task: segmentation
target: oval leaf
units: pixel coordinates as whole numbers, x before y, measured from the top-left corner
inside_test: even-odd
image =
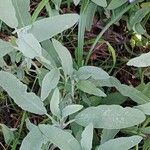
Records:
[[[124,108],[118,105],[100,105],[102,106],[94,107],[90,107],[80,112],[75,118],[76,123],[77,123],[83,126],[87,126],[90,123],[92,123],[95,129],[96,128],[113,129],[119,129],[131,127],[135,125],[137,125],[143,122],[145,119],[146,118],[143,112],[137,109],[131,108],[128,107]]]
[[[13,131],[5,125],[0,123],[1,130],[3,134],[5,142],[5,143],[9,145],[14,139],[15,136],[14,135]]]
[[[18,44],[18,49],[23,53],[25,57],[32,58],[30,59],[37,57],[42,57],[42,50],[41,46],[38,41],[32,34],[28,33],[22,33],[18,36],[20,37],[16,40],[17,46]]]
[[[73,71],[73,63],[72,58],[70,53],[67,49],[67,48],[63,46],[60,42],[54,39],[52,40],[53,44],[53,45],[61,61],[62,66],[65,74],[67,75],[71,75]]]
[[[93,125],[91,124],[89,124],[84,130],[82,133],[81,144],[83,150],[91,150],[92,148],[93,133]]]
[[[142,54],[141,56],[131,59],[127,64],[127,65],[137,67],[149,67],[150,65],[150,52],[148,53]]]
[[[106,94],[98,88],[91,82],[87,80],[85,81],[79,81],[77,85],[78,89],[79,89],[84,92],[90,94],[102,97],[106,97]]]
[[[60,117],[61,113],[59,107],[60,95],[59,90],[60,89],[56,88],[53,93],[50,103],[50,109],[53,115],[58,116],[56,117]]]
[[[42,145],[47,143],[49,140],[46,136],[42,134],[42,133],[39,129],[38,127],[34,127],[27,135],[23,140],[21,145],[20,150],[41,150]]]
[[[18,20],[18,25],[19,23],[18,28],[21,28],[30,24],[31,22],[31,16],[29,10],[30,12],[30,0],[12,0],[14,7],[16,11],[16,16]]]
[[[44,101],[48,96],[52,89],[56,88],[57,85],[59,81],[60,77],[60,73],[58,69],[56,68],[53,69],[45,75],[45,76],[42,82],[41,93],[41,99]]]
[[[110,77],[109,74],[102,69],[94,66],[86,66],[79,68],[79,70],[77,71],[77,75],[80,80],[85,80],[91,77],[96,80],[107,79]]]
[[[59,149],[64,150],[81,150],[81,146],[77,140],[68,132],[62,130],[53,126],[47,125],[39,125],[39,129],[40,129],[42,133],[48,137],[50,141],[51,142],[57,146],[58,146]]]
[[[79,20],[79,15],[75,14],[65,14],[63,15],[58,15],[51,17],[42,19],[37,21],[33,23],[32,28],[30,30],[31,33],[37,38],[39,42],[42,42],[43,41],[51,38],[59,33],[63,32],[63,31],[68,29],[72,27],[76,22],[77,24],[78,18]]]
[[[14,50],[14,49],[10,43],[2,40],[0,38],[0,58],[4,57],[4,56]]]
[[[83,106],[81,105],[76,105],[78,104],[74,105],[72,104],[73,105],[69,105],[65,107],[62,111],[62,117],[64,118],[72,114],[77,112],[83,108]]]
[[[144,112],[146,115],[150,115],[150,103],[148,103],[134,107],[137,108]]]
[[[18,25],[18,21],[16,17],[16,14],[15,9],[12,3],[12,0],[0,0],[0,20],[1,20],[6,23],[6,24],[12,28],[16,28]]]
[[[41,115],[46,114],[47,111],[46,110],[43,103],[38,96],[31,92],[30,93],[26,92],[27,88],[27,86],[19,81],[15,76],[7,72],[1,71],[0,72],[0,85],[8,94],[14,101],[17,105],[21,107],[23,110],[28,111],[32,113],[39,114]]]
[[[110,140],[99,146],[98,150],[128,150],[135,146],[139,143],[140,143],[143,138],[140,136],[132,136],[130,137],[123,137]]]

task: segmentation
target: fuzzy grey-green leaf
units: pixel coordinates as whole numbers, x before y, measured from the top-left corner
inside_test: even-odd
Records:
[[[89,125],[85,127],[84,132],[83,130],[81,137],[82,135],[81,142],[82,150],[91,150],[92,148],[93,134],[93,124],[89,124]]]
[[[53,45],[61,61],[61,62],[63,69],[65,75],[71,75],[73,72],[73,64],[72,57],[68,49],[65,47],[58,41],[54,39],[52,40],[53,44]]]
[[[27,86],[19,81],[15,76],[10,73],[2,71],[0,71],[0,87],[2,87],[14,101],[14,102],[24,110],[33,113],[41,115],[46,114],[47,111],[46,110],[43,103],[40,98],[33,93],[31,91],[30,93],[26,92],[27,90]]]
[[[16,17],[16,14],[15,9],[12,3],[12,0],[0,0],[0,20],[1,20],[6,23],[6,24],[12,28],[16,28],[18,25],[18,21]]]
[[[4,57],[4,56],[14,50],[14,49],[10,43],[2,40],[0,38],[0,58]]]
[[[56,127],[48,125],[39,125],[39,128],[41,132],[49,138],[50,142],[51,142],[56,145],[59,149],[64,150],[82,150],[81,147],[80,143],[68,132]]]
[[[41,93],[41,98],[43,102],[48,96],[52,89],[54,89],[57,85],[59,81],[60,77],[60,73],[58,69],[57,68],[53,68],[51,71],[46,74],[42,82]]]
[[[140,136],[132,136],[130,137],[123,137],[110,140],[99,146],[98,150],[128,150],[140,143],[143,138]]]
[[[146,118],[143,112],[137,109],[132,108],[128,107],[124,108],[118,105],[99,105],[101,106],[94,107],[90,107],[82,111],[76,115],[75,119],[76,123],[77,123],[83,126],[87,126],[90,123],[92,123],[95,129],[96,128],[113,129],[119,129],[131,127],[135,125],[137,125],[143,122]]]
[[[90,94],[102,97],[106,97],[106,95],[103,91],[98,88],[91,82],[87,80],[81,80],[83,81],[79,81],[77,85],[78,89],[79,89],[84,92]]]
[[[28,31],[30,32],[40,41],[38,42],[42,42],[43,41],[51,38],[59,33],[63,32],[63,31],[68,29],[72,27],[76,22],[77,24],[78,18],[79,20],[79,15],[75,14],[65,14],[63,15],[58,15],[51,17],[42,19],[37,21],[33,23],[32,28]]]

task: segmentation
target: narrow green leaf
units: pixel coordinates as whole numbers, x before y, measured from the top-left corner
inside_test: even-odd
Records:
[[[1,20],[6,23],[6,24],[12,28],[16,28],[18,25],[18,21],[16,17],[16,14],[15,9],[12,3],[12,0],[0,0],[0,20]]]
[[[60,42],[54,39],[52,40],[53,44],[53,45],[61,61],[61,62],[65,75],[71,75],[73,72],[73,63],[72,58],[70,53],[67,49],[67,48],[63,46]]]
[[[135,146],[139,143],[140,143],[143,138],[140,136],[132,136],[130,137],[123,137],[110,140],[99,146],[98,150],[128,150]]]
[[[56,88],[53,93],[50,103],[50,109],[53,115],[58,116],[56,117],[60,118],[61,114],[59,107],[60,97],[59,89],[57,88]]]
[[[119,129],[131,127],[135,125],[137,125],[143,122],[145,119],[146,118],[143,112],[137,109],[131,108],[128,107],[124,108],[118,105],[99,105],[101,106],[94,107],[90,107],[82,111],[75,117],[75,121],[79,124],[83,126],[87,126],[90,123],[92,123],[95,129],[96,128],[113,129]]]
[[[29,111],[29,112],[41,115],[46,114],[47,111],[46,110],[43,103],[38,96],[31,92],[30,93],[26,92],[27,90],[27,86],[19,81],[15,76],[7,72],[1,71],[0,72],[0,85],[8,94],[14,101],[16,104],[24,110]]]
[[[132,16],[131,17],[129,23],[131,27],[132,29],[134,25],[141,22],[146,15],[150,12],[150,7],[145,7],[140,9]]]
[[[62,130],[53,126],[47,125],[39,125],[39,128],[43,134],[49,138],[50,142],[51,142],[57,146],[58,146],[59,149],[64,150],[81,150],[81,146],[77,140],[68,132]]]
[[[97,5],[95,3],[91,2],[90,2],[87,8],[86,13],[86,17],[87,15],[86,20],[86,28],[89,32],[90,31],[92,27],[95,14],[97,9]]]
[[[41,98],[43,102],[48,96],[51,91],[55,88],[56,88],[57,85],[59,81],[60,77],[60,73],[58,69],[56,68],[53,69],[45,75],[45,76],[42,82],[41,93]]]
[[[92,148],[93,134],[93,126],[94,125],[90,124],[89,125],[85,127],[84,132],[83,130],[82,135],[81,142],[82,150],[91,150]]]
[[[99,6],[103,7],[107,7],[107,1],[105,0],[92,0],[93,2]]]
[[[79,89],[84,92],[90,94],[102,97],[106,97],[106,94],[98,88],[91,82],[87,80],[86,81],[82,80],[84,81],[79,81],[77,85],[78,89]]]
[[[115,9],[120,6],[127,2],[129,0],[111,0],[111,1],[108,6],[107,9],[111,9],[109,10],[114,9]]]
[[[70,28],[78,21],[79,17],[77,14],[66,14],[62,15],[58,15],[51,17],[42,19],[37,21],[33,23],[32,28],[28,31],[30,32],[37,38],[39,42],[42,42],[43,41],[51,38],[59,33],[63,32],[63,31],[68,29]]]

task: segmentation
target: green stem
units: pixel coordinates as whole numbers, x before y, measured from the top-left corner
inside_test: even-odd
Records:
[[[139,146],[137,144],[136,146],[136,150],[139,150]]]

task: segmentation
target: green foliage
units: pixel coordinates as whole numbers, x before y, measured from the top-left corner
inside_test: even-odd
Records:
[[[82,111],[75,117],[75,121],[79,124],[83,126],[87,126],[90,123],[92,123],[95,129],[96,128],[113,129],[119,129],[131,127],[133,126],[141,123],[146,119],[144,114],[140,111],[137,109],[131,108],[125,107],[127,108],[122,108],[121,106],[115,105],[99,105],[101,106],[94,107],[90,107]]]
[[[107,41],[101,39],[103,35],[113,24],[117,24],[120,18],[127,22],[129,31],[134,34],[140,34],[146,37],[149,37],[145,27],[146,23],[149,19],[150,7],[142,0],[138,0],[131,2],[124,0],[64,0],[52,0],[51,2],[47,0],[42,0],[31,16],[30,10],[30,0],[0,0],[0,20],[9,27],[15,29],[12,33],[11,39],[7,41],[0,40],[0,64],[1,68],[0,75],[0,92],[4,92],[13,105],[15,110],[17,104],[24,111],[18,131],[12,129],[1,123],[0,126],[6,143],[12,150],[16,150],[18,146],[22,150],[53,150],[58,148],[62,150],[128,150],[132,148],[138,150],[139,145],[147,148],[149,143],[148,134],[150,134],[149,124],[150,106],[149,84],[142,84],[136,88],[123,84],[117,79],[109,74],[101,68],[93,66],[89,63],[89,59],[96,45],[101,42],[106,43],[113,60],[110,73],[116,67],[117,61],[117,54],[114,47]],[[83,51],[85,44],[85,32],[91,30],[94,17],[98,14],[102,15],[109,14],[105,22],[108,22],[99,34],[93,39],[92,45],[87,53]],[[138,67],[150,67],[149,52],[138,57],[129,60],[128,65]],[[69,8],[74,4],[80,7],[80,15],[74,13],[66,14],[62,14],[61,5],[65,5]],[[74,45],[75,59],[72,51],[68,51],[69,47],[65,42],[71,34],[72,38],[68,41],[79,39],[76,42],[77,46]],[[34,124],[29,120],[31,113],[42,116],[39,122]],[[48,17],[39,16],[44,7],[48,13]],[[21,132],[25,121],[26,126],[30,133]],[[123,103],[128,100],[133,102],[127,106]],[[78,36],[74,36],[74,32],[78,32]],[[78,24],[78,31],[75,29]],[[6,63],[10,58],[10,63]],[[22,142],[20,138],[23,138]]]
[[[138,144],[142,139],[142,137],[138,136],[132,136],[130,137],[126,137],[113,139],[105,143],[100,146],[99,146],[98,150],[108,150],[110,149],[115,150],[119,149],[126,150],[131,148]]]

